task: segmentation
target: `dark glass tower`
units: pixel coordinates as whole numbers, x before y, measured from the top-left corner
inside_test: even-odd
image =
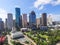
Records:
[[[48,14],[44,13],[42,15],[42,26],[47,26],[47,15]]]
[[[36,15],[34,11],[32,11],[29,15],[29,23],[30,27],[34,27],[35,24],[36,26]]]
[[[21,19],[20,8],[15,8],[15,11],[16,15],[15,13],[16,17],[16,26],[21,27],[23,25],[21,24],[22,20]]]

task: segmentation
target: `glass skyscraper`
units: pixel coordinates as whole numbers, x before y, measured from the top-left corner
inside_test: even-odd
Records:
[[[36,15],[34,11],[32,11],[29,15],[29,23],[30,27],[33,27],[33,25],[36,25]]]
[[[15,11],[16,15],[15,13],[16,17],[16,26],[21,27],[21,21],[22,23],[21,19],[20,8],[15,8],[16,13]]]

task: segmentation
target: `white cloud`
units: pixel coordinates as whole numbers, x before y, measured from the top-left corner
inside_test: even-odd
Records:
[[[43,4],[39,9],[40,10],[42,10],[44,8]]]
[[[55,0],[57,1],[52,1],[51,3],[53,6],[60,5],[60,0]]]
[[[1,17],[4,22],[7,17],[7,11],[1,8],[0,9],[0,19]]]
[[[43,5],[43,7],[48,4],[55,5],[55,6],[60,4],[60,0],[36,0],[34,3],[34,7],[40,9]],[[43,9],[43,8],[42,7],[42,9]]]

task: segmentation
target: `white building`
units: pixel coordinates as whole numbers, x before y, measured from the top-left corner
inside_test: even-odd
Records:
[[[47,19],[47,24],[48,26],[52,25],[52,18],[50,14]]]
[[[11,32],[13,33],[16,32],[16,29],[13,25],[12,30]]]
[[[28,31],[28,28],[21,28],[21,31],[24,32]]]
[[[8,13],[7,21],[7,25],[8,29],[10,29],[11,30],[13,26],[13,17],[11,13]]]

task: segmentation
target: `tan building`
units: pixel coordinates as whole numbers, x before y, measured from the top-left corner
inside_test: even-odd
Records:
[[[40,25],[40,18],[38,18],[36,19],[37,29]]]
[[[27,14],[23,14],[22,17],[22,24],[25,29],[27,26]]]
[[[41,17],[36,19],[37,28],[41,26],[42,26],[42,18]]]

